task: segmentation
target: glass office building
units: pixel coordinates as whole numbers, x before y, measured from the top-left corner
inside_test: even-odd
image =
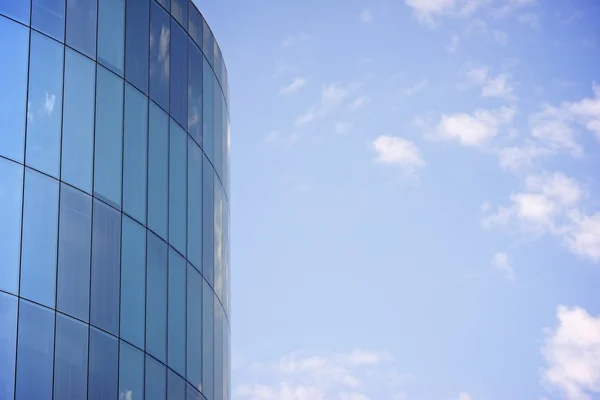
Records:
[[[229,190],[229,132],[227,71],[213,34],[195,5],[188,0],[0,0],[0,400],[148,399],[189,400],[230,399]]]

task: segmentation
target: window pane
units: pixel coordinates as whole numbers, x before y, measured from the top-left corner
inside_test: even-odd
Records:
[[[186,247],[186,197],[187,183],[186,179],[187,155],[187,134],[178,124],[171,120],[170,131],[170,148],[169,189],[169,243],[184,255]]]
[[[188,383],[187,387],[187,391],[186,400],[201,400],[201,396],[199,392],[190,385]]]
[[[99,66],[97,76],[96,109],[96,123],[94,165],[94,196],[98,197],[119,208],[121,204],[122,150],[123,104],[123,80],[106,69]]]
[[[122,341],[121,340],[119,378],[119,399],[128,400],[140,400],[144,399],[144,354],[140,351]]]
[[[117,388],[118,374],[118,344],[117,339],[105,333],[91,327],[90,335],[89,368],[88,400],[94,400],[117,399],[118,392]]]
[[[168,12],[170,9],[170,0],[155,0],[159,3],[157,4],[161,4]]]
[[[67,48],[65,58],[65,75],[62,150],[62,180],[89,193],[92,191],[92,166],[94,139],[94,109],[96,64],[85,57]]]
[[[145,93],[148,94],[149,32],[149,24],[150,2],[147,0],[128,0],[126,4],[127,9],[126,14],[126,52],[125,75],[127,80]]]
[[[168,255],[167,244],[155,235],[148,231],[147,240],[147,308],[146,333],[146,351],[164,363],[166,363],[167,304],[167,259]]]
[[[122,227],[122,258],[121,281],[121,313],[120,336],[124,339],[144,350],[145,306],[145,284],[146,230],[144,227],[128,217],[123,216]]]
[[[184,380],[176,374],[170,370],[168,372],[168,393],[167,400],[181,400],[185,399],[186,393],[186,385]]]
[[[70,46],[96,60],[96,42],[97,20],[97,0],[67,0],[67,16],[66,43]]]
[[[214,283],[213,287],[218,298],[222,300],[223,288],[223,211],[223,200],[222,187],[216,176],[214,179],[215,184],[214,191],[214,220],[213,218],[214,226]]]
[[[203,123],[203,140],[202,145],[205,153],[212,162],[212,154],[214,146],[214,142],[213,138],[214,132],[214,125],[213,121],[214,117],[214,109],[213,105],[214,97],[213,91],[214,77],[212,70],[205,58],[204,57],[203,66],[203,117],[202,121]]]
[[[230,275],[229,268],[230,270],[229,251],[229,206],[225,198],[224,204],[223,219],[223,230],[224,228],[223,237],[224,246],[223,257],[223,285],[221,301],[223,302],[224,309],[226,314],[229,315],[229,285]]]
[[[16,392],[16,400],[27,400],[34,399],[39,400],[52,399],[52,387],[54,344],[54,312],[44,307],[36,305],[24,300],[20,300],[17,363]]]
[[[0,219],[2,222],[0,225],[0,289],[11,293],[18,294],[21,233],[21,212],[23,180],[23,167],[13,162],[0,158]]]
[[[148,118],[148,99],[131,85],[127,84],[125,90],[124,147],[123,182],[123,210],[128,214],[144,224],[146,221],[146,185]]]
[[[160,236],[165,239],[167,238],[168,198],[168,172],[169,120],[168,115],[153,103],[150,103],[149,145],[148,184],[148,227]]]
[[[98,61],[119,75],[123,77],[125,34],[125,0],[99,0],[98,13]]]
[[[26,161],[27,165],[58,178],[59,176],[62,106],[63,71],[63,60],[64,46],[51,39],[32,31],[31,40],[31,48],[29,81]]]
[[[213,157],[212,161],[215,169],[219,177],[222,177],[222,162],[223,142],[222,138],[223,134],[223,113],[222,115],[223,106],[222,102],[223,100],[222,93],[216,78],[213,82],[214,88],[214,100],[213,98],[214,111],[213,142],[214,140],[213,149]]]
[[[207,399],[213,399],[214,367],[213,359],[214,355],[214,295],[212,290],[206,281],[203,279],[202,320],[202,364],[204,367],[202,370],[202,392]]]
[[[0,399],[12,399],[14,396],[14,389],[15,365],[17,325],[17,298],[13,296],[0,292],[0,326],[3,326],[0,330]]]
[[[190,36],[197,44],[200,48],[203,44],[203,20],[201,14],[195,6],[191,6],[189,9],[189,22],[188,31]]]
[[[60,212],[57,299],[57,308],[61,311],[84,321],[89,321],[89,291],[90,269],[91,233],[92,202],[91,197],[62,183],[60,191]]]
[[[11,0],[7,1],[5,0],[0,3],[0,13],[23,23],[29,26],[30,18],[30,4],[31,0]]]
[[[32,7],[31,26],[36,29],[64,43],[65,15],[65,0],[33,0]]]
[[[187,30],[188,14],[188,0],[171,0],[171,13],[180,24]]]
[[[0,88],[2,88],[2,96],[0,96],[0,125],[2,129],[0,133],[0,155],[10,158],[23,163],[24,155],[27,79],[28,52],[29,38],[29,29],[21,25],[0,16],[0,37],[11,38],[3,40],[0,55]],[[17,4],[26,3],[19,1],[2,1],[0,7],[0,13],[4,7],[15,8]]]
[[[54,377],[54,398],[64,400],[77,400],[86,398],[87,390],[88,344],[88,325],[87,325],[58,313],[56,317],[56,338],[55,349],[56,359]]]
[[[185,337],[186,333],[185,329],[186,319],[186,263],[184,258],[175,251],[171,249],[169,253],[168,302],[168,365],[181,375],[185,376]]]
[[[203,280],[199,272],[188,263],[187,270],[187,335],[186,339],[187,347],[187,380],[191,383],[199,390],[201,389],[202,373],[202,284]]]
[[[202,164],[203,157],[201,149],[194,143],[192,139],[188,139],[188,197],[187,208],[188,222],[187,227],[188,233],[187,242],[187,250],[188,260],[199,269],[201,269],[202,259]]]
[[[187,89],[187,80],[188,74],[187,70],[188,64],[187,60],[188,56],[187,52],[188,46],[188,37],[185,31],[172,19],[171,22],[171,64],[170,69],[171,73],[170,92],[170,114],[181,126],[186,126],[187,122],[187,113],[188,109],[187,100],[188,96]],[[187,5],[187,0],[184,1]]]
[[[223,316],[223,309],[215,296],[214,299],[214,370],[214,399],[224,399],[223,384],[223,356],[224,350],[223,325],[224,321]]]
[[[91,284],[91,308],[90,323],[113,334],[118,336],[119,320],[120,269],[121,218],[120,213],[99,201],[94,199],[93,212],[92,275]]]
[[[21,296],[54,309],[55,301],[56,263],[58,224],[58,181],[27,168],[25,179],[25,194],[23,216],[23,226],[20,294]]]
[[[202,145],[202,104],[203,96],[202,89],[203,75],[202,71],[203,63],[203,57],[199,48],[190,40],[189,43],[189,55],[188,78],[188,131],[197,143]]]
[[[165,400],[166,396],[166,367],[148,356],[146,356],[146,361],[145,398],[147,400]]]
[[[150,97],[160,105],[164,110],[169,110],[169,89],[170,63],[169,59],[170,55],[170,16],[156,3],[151,1],[150,46]]]
[[[213,65],[214,49],[214,37],[212,32],[205,20],[203,26],[203,50],[206,57],[211,66]]]
[[[212,286],[214,281],[214,219],[214,192],[215,188],[214,179],[214,172],[212,167],[205,156],[203,158],[203,183],[202,192],[203,196],[202,207],[203,213],[202,217],[203,225],[202,227],[203,231],[202,235],[203,243],[203,254],[202,273],[204,277]]]

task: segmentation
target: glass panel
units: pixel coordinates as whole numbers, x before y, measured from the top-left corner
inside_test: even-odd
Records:
[[[214,324],[214,399],[224,399],[223,384],[223,369],[224,368],[223,357],[224,350],[223,325],[224,321],[223,316],[223,310],[216,296],[214,299],[214,317],[215,315]]]
[[[65,20],[65,0],[33,0],[32,5],[31,27],[36,29],[52,37],[61,42],[64,42]]]
[[[30,166],[55,177],[59,178],[62,109],[63,67],[64,46],[49,38],[36,32],[32,32],[31,41],[27,126],[26,165]]]
[[[214,134],[213,141],[214,141],[213,156],[212,163],[219,177],[222,177],[222,168],[223,138],[222,140],[223,132],[223,105],[222,103],[223,99],[221,91],[216,78],[213,83],[214,87],[214,97],[213,101],[214,111],[213,129]]]
[[[147,150],[148,120],[148,99],[131,85],[126,84],[125,93],[124,149],[123,178],[123,211],[145,225],[146,219]]]
[[[144,400],[144,354],[140,351],[122,341],[121,340],[119,378],[119,399],[124,400]]]
[[[17,298],[13,296],[0,292],[0,326],[3,326],[0,330],[0,399],[14,399],[15,360],[16,350],[17,322]]]
[[[88,344],[88,325],[62,315],[59,312],[56,317],[56,338],[55,349],[56,359],[54,377],[54,398],[64,400],[77,400],[86,398],[87,390]]]
[[[58,267],[57,300],[57,308],[61,311],[87,322],[89,318],[89,292],[90,270],[91,235],[92,202],[91,197],[67,185],[61,184]]]
[[[29,169],[26,169],[25,184],[25,194],[23,216],[23,229],[21,263],[21,276],[20,295],[24,297],[52,308],[55,306],[55,293],[58,225],[58,181]]]
[[[187,183],[186,179],[187,155],[187,134],[178,124],[171,120],[170,131],[170,148],[169,189],[169,243],[181,253],[185,255],[186,245],[186,195]]]
[[[223,237],[224,246],[223,255],[223,285],[221,301],[223,302],[224,309],[226,314],[229,315],[229,286],[230,274],[229,270],[230,266],[229,255],[229,206],[225,198],[224,204],[223,219],[223,230],[224,228]]]
[[[162,362],[166,364],[167,303],[167,277],[168,279],[167,262],[168,254],[167,244],[155,235],[148,231],[147,240],[147,307],[146,332],[146,351]]]
[[[96,109],[96,127],[94,161],[94,195],[119,208],[121,204],[122,152],[123,106],[123,80],[106,69],[99,66],[97,76]]]
[[[202,161],[203,157],[201,149],[190,138],[188,141],[188,190],[187,213],[188,221],[187,228],[188,232],[187,239],[187,250],[188,260],[201,271],[202,265],[202,176]]]
[[[204,53],[208,60],[211,66],[213,65],[214,49],[214,37],[212,32],[206,21],[203,21],[203,49]]]
[[[214,295],[212,290],[206,281],[203,279],[202,319],[202,364],[204,368],[202,370],[202,392],[207,399],[213,399],[214,367],[214,325]]]
[[[203,19],[199,11],[196,7],[192,5],[189,9],[189,22],[188,31],[190,36],[196,43],[201,48],[203,44]]]
[[[2,222],[0,225],[0,289],[11,293],[18,294],[20,253],[21,231],[22,190],[23,186],[23,167],[13,162],[0,158],[0,219]]]
[[[202,105],[203,95],[202,91],[203,73],[203,57],[199,48],[190,40],[189,43],[189,55],[188,78],[188,131],[190,134],[199,145],[202,145]]]
[[[27,400],[34,399],[39,400],[52,399],[53,364],[54,354],[54,328],[55,314],[51,310],[20,299],[17,362],[16,393],[15,400]]]
[[[170,16],[156,3],[151,1],[150,46],[150,97],[160,105],[165,110],[169,110],[169,89],[170,63],[169,59],[170,55]]]
[[[202,284],[203,280],[199,272],[188,263],[187,270],[187,334],[186,339],[187,347],[187,380],[199,390],[201,389],[202,367]]]
[[[171,62],[170,69],[171,73],[170,92],[170,114],[181,126],[187,126],[187,114],[188,108],[187,101],[188,97],[187,88],[187,80],[188,74],[187,70],[188,64],[188,56],[187,52],[188,46],[188,37],[185,31],[172,19],[171,22]],[[187,0],[184,2],[187,4]]]
[[[99,0],[98,13],[98,61],[119,75],[123,77],[124,59],[125,31],[125,0]]]
[[[29,29],[21,25],[0,16],[0,36],[11,40],[3,40],[0,55],[0,88],[2,88],[2,96],[0,96],[0,144],[0,155],[10,158],[23,163],[24,153],[26,106],[28,53],[29,49]],[[0,13],[8,9],[18,8],[17,4],[26,4],[22,1],[1,1],[0,6]]]
[[[214,77],[212,70],[204,57],[203,66],[203,116],[202,120],[203,124],[203,140],[202,145],[205,153],[212,162],[212,155],[214,144],[213,136],[214,134],[214,125],[213,121],[214,117],[214,109],[213,105],[214,97],[213,91]]]
[[[168,177],[169,135],[169,120],[168,115],[153,103],[150,103],[149,147],[148,174],[148,227],[160,236],[165,239],[167,238],[168,223]]]
[[[155,0],[159,3],[157,4],[161,4],[168,12],[170,9],[170,0]]]
[[[67,0],[67,15],[66,42],[68,45],[94,59],[96,59],[97,8],[97,0]]]
[[[126,54],[125,73],[126,79],[146,94],[148,93],[148,74],[149,52],[149,24],[150,2],[147,0],[128,0],[126,4]]]
[[[91,327],[90,335],[89,368],[88,400],[96,400],[117,399],[118,392],[117,388],[118,376],[118,352],[119,352],[117,339],[105,333]]]
[[[187,30],[188,14],[188,0],[171,0],[171,13],[180,24]]]
[[[94,113],[96,64],[85,57],[67,48],[65,58],[64,112],[63,119],[62,154],[62,180],[89,193],[92,189],[92,164],[94,144]]]
[[[203,158],[203,183],[202,192],[203,196],[202,207],[203,213],[202,217],[203,225],[202,227],[203,231],[202,235],[203,243],[203,254],[202,273],[204,277],[212,286],[214,282],[214,222],[215,218],[214,213],[214,192],[215,188],[214,179],[214,172],[212,167],[205,156]]]
[[[170,369],[168,372],[168,393],[167,400],[181,400],[185,399],[186,393],[186,385],[184,380],[172,371]]]
[[[30,19],[30,6],[31,0],[5,0],[0,3],[0,14],[3,14],[27,25],[29,25]]]
[[[142,349],[144,349],[145,308],[146,303],[145,298],[146,291],[145,291],[146,230],[144,227],[128,217],[123,216],[122,225],[122,251],[121,288],[121,313],[120,336],[124,339]]]
[[[94,200],[93,209],[92,264],[91,295],[91,308],[90,323],[113,334],[118,336],[119,320],[120,269],[121,216],[119,212],[97,200]]]
[[[168,365],[182,376],[185,376],[185,337],[186,333],[185,329],[186,319],[186,263],[184,258],[172,249],[169,252],[168,301]]]
[[[146,362],[145,397],[146,400],[165,400],[166,396],[166,367],[148,356],[146,356]]]
[[[190,385],[188,383],[187,387],[187,391],[186,400],[201,400],[201,396],[199,392]]]
[[[223,196],[221,184],[215,176],[214,180],[215,184],[214,191],[214,251],[214,270],[215,278],[213,287],[218,298],[222,300],[223,288],[223,211]]]

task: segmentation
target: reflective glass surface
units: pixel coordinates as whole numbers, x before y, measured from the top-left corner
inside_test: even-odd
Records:
[[[188,36],[181,26],[173,19],[171,19],[171,55],[170,60],[171,64],[170,69],[171,76],[170,89],[170,114],[181,126],[187,126],[188,98],[187,86],[188,72]]]
[[[67,0],[66,44],[93,59],[96,59],[96,39],[98,18],[98,0]]]
[[[160,238],[148,231],[147,242],[147,308],[153,311],[147,314],[146,325],[146,348],[147,352],[165,364],[167,360],[166,347],[167,323],[167,282],[168,274],[167,270],[168,254],[168,247]]]
[[[121,341],[119,369],[119,399],[144,399],[144,353],[141,351]]]
[[[32,0],[31,23],[32,27],[48,35],[61,42],[64,42],[65,18],[65,8],[66,4],[65,0]]]
[[[20,250],[23,178],[23,166],[3,158],[0,158],[0,206],[0,217],[3,222],[0,226],[0,289],[14,294],[18,294],[19,278]]]
[[[171,120],[170,132],[169,183],[169,243],[182,254],[186,254],[186,215],[187,193],[187,178],[186,174],[187,164],[187,135],[183,129],[173,120]]]
[[[152,178],[148,180],[148,227],[164,239],[167,239],[168,227],[168,186],[169,150],[169,116],[155,104],[151,103],[149,111],[149,118],[150,124],[149,128],[148,173]]]
[[[0,326],[3,326],[0,330],[0,398],[7,399],[13,398],[14,392],[15,364],[17,329],[17,298],[13,296],[0,292]]]
[[[148,75],[149,53],[149,24],[150,2],[147,0],[128,0],[126,3],[126,37],[125,78],[140,90],[146,94],[148,93]]]
[[[89,347],[89,369],[88,400],[93,400],[118,399],[118,381],[119,345],[118,340],[114,337],[93,327],[90,331]]]
[[[111,70],[121,76],[123,76],[124,63],[125,53],[124,55],[125,37],[125,0],[99,0],[98,9],[98,61]]]
[[[150,38],[150,63],[149,67],[150,77],[150,97],[165,110],[169,110],[169,89],[170,67],[170,18],[167,12],[155,2],[151,1]]]
[[[58,399],[73,400],[85,398],[87,394],[88,341],[88,333],[89,329],[88,325],[59,313],[56,317],[56,330],[54,380],[54,398]]]

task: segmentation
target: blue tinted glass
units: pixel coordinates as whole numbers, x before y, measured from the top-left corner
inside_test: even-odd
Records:
[[[203,51],[208,61],[211,66],[213,65],[214,57],[214,37],[212,32],[206,21],[202,21],[204,22],[203,27]]]
[[[202,120],[203,124],[203,142],[202,144],[204,152],[212,162],[214,143],[213,135],[214,137],[214,109],[213,105],[214,97],[214,76],[211,68],[204,57],[203,68],[203,116]]]
[[[214,294],[207,282],[203,279],[202,322],[202,365],[208,367],[202,369],[202,391],[206,398],[212,399],[213,397],[214,362],[213,364],[214,354]]]
[[[201,47],[203,44],[203,20],[201,15],[199,11],[194,5],[189,8],[189,20],[188,31],[191,38]]]
[[[168,390],[168,394],[167,399],[170,400],[181,400],[185,399],[186,393],[186,385],[184,380],[176,374],[170,370],[168,372],[168,382],[167,386]]]
[[[97,20],[97,0],[67,0],[67,12],[66,43],[70,46],[94,59],[96,58],[96,42]]]
[[[29,81],[26,161],[27,165],[58,178],[59,176],[62,108],[63,72],[63,60],[64,46],[51,39],[36,32],[32,32],[31,39],[31,47]]]
[[[171,13],[180,24],[187,30],[188,16],[188,0],[171,0]]]
[[[167,306],[167,264],[168,252],[166,243],[150,232],[148,232],[147,241],[147,308],[146,333],[146,348],[147,352],[164,363],[166,363]]]
[[[202,207],[202,220],[204,223],[202,227],[203,231],[202,235],[203,243],[203,256],[202,271],[203,275],[212,286],[214,279],[214,206],[214,172],[212,167],[205,156],[203,158],[203,171],[202,192],[203,196]]]
[[[18,349],[17,353],[16,400],[27,400],[34,399],[38,400],[52,399],[52,386],[54,350],[54,323],[55,317],[54,312],[44,307],[36,305],[24,300],[20,300],[19,315]]]
[[[171,23],[171,57],[170,74],[171,78],[170,87],[170,114],[181,126],[187,126],[187,116],[188,108],[187,101],[188,97],[187,88],[187,82],[188,74],[187,70],[188,64],[188,56],[187,52],[188,46],[188,37],[185,31],[172,18]],[[184,1],[187,5],[187,0]]]
[[[23,216],[23,230],[22,245],[20,295],[26,298],[50,307],[54,309],[55,301],[56,263],[58,224],[58,181],[27,168],[25,179],[25,194]]]
[[[214,87],[214,98],[213,103],[214,107],[214,111],[213,142],[214,140],[213,149],[213,165],[219,177],[222,177],[222,173],[223,133],[223,103],[222,105],[223,100],[222,93],[218,85],[216,78],[213,83]]]
[[[0,2],[0,13],[23,23],[29,26],[30,18],[30,6],[31,0],[4,0]]]
[[[62,180],[89,193],[92,191],[92,166],[94,139],[94,113],[96,64],[85,57],[67,48],[65,58],[65,72],[64,105],[62,147]]]
[[[187,388],[186,400],[201,400],[201,396],[199,392],[190,385],[188,383]]]
[[[202,71],[203,63],[203,57],[199,48],[190,40],[189,43],[189,55],[188,78],[188,131],[190,134],[199,145],[202,145],[202,104],[203,96],[202,89],[203,75]]]
[[[146,229],[141,225],[129,218],[124,216],[122,223],[122,252],[121,287],[121,315],[120,336],[124,339],[140,348],[144,349],[145,307],[145,268],[146,246]]]
[[[94,156],[94,195],[117,207],[121,205],[122,151],[123,103],[123,80],[100,66],[97,73],[96,116],[95,151]]]
[[[148,99],[140,92],[127,83],[125,90],[124,152],[123,169],[123,211],[133,217],[145,225],[146,217],[146,187],[148,116]]]
[[[60,209],[57,292],[57,309],[70,315],[85,321],[89,321],[89,290],[90,268],[91,234],[92,201],[91,197],[62,183],[60,191]]]
[[[148,93],[149,34],[149,18],[150,2],[147,0],[128,0],[126,4],[126,51],[125,74],[127,80],[145,93]]]
[[[117,339],[105,333],[91,327],[90,333],[89,352],[89,371],[88,400],[95,400],[118,399],[118,352],[119,352]]]
[[[188,232],[187,239],[187,253],[189,261],[201,271],[202,265],[202,187],[202,162],[203,157],[202,152],[198,145],[194,143],[192,139],[188,139],[188,192],[187,211],[188,221],[187,228]]]
[[[203,280],[199,272],[188,263],[187,272],[187,334],[186,338],[187,360],[187,367],[186,376],[188,381],[196,387],[200,391],[202,379],[202,284]]]
[[[23,180],[23,167],[13,162],[0,158],[0,219],[2,222],[0,225],[0,289],[11,293],[18,294],[19,278],[20,246],[21,232],[21,212]]]
[[[146,368],[145,372],[146,376],[145,383],[145,400],[165,400],[166,396],[166,367],[150,357],[146,355]]]
[[[185,329],[186,319],[186,263],[184,258],[175,251],[171,249],[169,253],[168,299],[168,365],[181,375],[185,375],[185,337],[186,333]]]
[[[56,320],[55,366],[54,379],[54,399],[71,400],[85,399],[87,394],[88,339],[88,325],[57,313]]]
[[[224,347],[223,328],[223,309],[215,296],[214,301],[214,317],[215,315],[214,324],[214,378],[214,399],[224,399],[223,382],[224,377],[223,372],[224,364],[223,359]]]
[[[0,54],[0,88],[2,88],[2,96],[0,96],[0,125],[2,129],[0,133],[0,155],[11,158],[23,163],[24,155],[27,79],[29,29],[19,24],[0,16],[0,37],[9,38],[2,41],[2,50]],[[0,13],[4,7],[14,8],[18,4],[25,4],[25,1],[1,1],[0,6]]]
[[[229,207],[225,198],[224,202],[223,221],[223,243],[224,247],[223,254],[223,274],[222,295],[221,299],[223,303],[224,309],[226,314],[228,314],[229,300],[229,279],[230,275],[229,270]]]
[[[14,371],[15,365],[17,325],[17,298],[13,296],[0,292],[0,325],[3,329],[0,329],[0,399],[12,399],[14,395],[14,379],[15,375]]]
[[[223,252],[224,248],[223,243],[223,197],[221,184],[215,176],[214,180],[215,184],[214,191],[214,251],[214,283],[213,287],[217,296],[222,300],[223,288]]]
[[[168,115],[157,106],[152,101],[150,105],[149,144],[148,177],[148,227],[165,239],[167,238],[168,200],[168,170],[169,122]]]
[[[121,214],[100,201],[94,200],[93,208],[92,261],[91,292],[91,306],[90,323],[113,334],[118,336],[119,316],[120,271]]]
[[[150,40],[150,97],[160,105],[163,109],[168,110],[169,105],[170,47],[170,16],[157,3],[153,1],[151,7]]]
[[[168,12],[170,9],[170,0],[155,0],[159,3],[157,4],[161,4]]]
[[[171,120],[170,131],[170,157],[169,180],[169,243],[181,253],[185,255],[186,245],[186,217],[187,185],[186,175],[187,161],[187,134],[178,124]]]
[[[125,34],[125,0],[99,0],[98,9],[98,61],[119,75],[123,77]]]
[[[119,399],[128,400],[140,400],[144,399],[144,354],[140,351],[122,341],[121,340],[119,375]]]
[[[32,5],[32,17],[31,26],[36,29],[64,43],[65,19],[65,0],[33,0]]]

